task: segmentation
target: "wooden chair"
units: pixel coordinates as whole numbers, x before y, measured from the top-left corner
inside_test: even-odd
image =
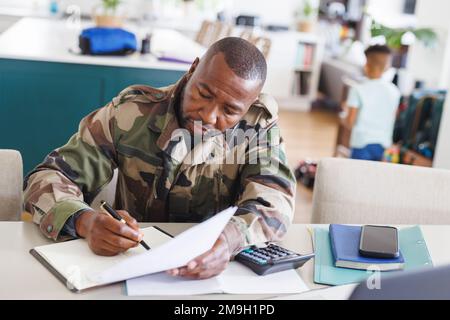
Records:
[[[215,42],[223,38],[231,35],[233,31],[233,27],[231,25],[223,23],[219,21],[214,22],[208,21],[204,21],[196,37],[196,42],[206,47],[208,47]]]
[[[233,27],[231,25],[223,23],[223,22],[218,21],[214,23],[213,35],[212,38],[210,45],[211,44],[223,38],[227,37],[231,35],[233,31]]]
[[[267,59],[270,51],[271,45],[271,41],[269,38],[263,37],[258,37],[254,39],[252,43],[261,51],[266,59]]]
[[[214,23],[210,21],[204,20],[206,21],[203,21],[200,29],[198,33],[197,34],[195,41],[201,45],[205,46],[205,47],[209,46],[210,43],[213,35],[214,29]]]
[[[239,36],[239,37],[252,43],[254,42],[255,38],[253,33],[253,29],[251,28],[245,28],[241,33]]]

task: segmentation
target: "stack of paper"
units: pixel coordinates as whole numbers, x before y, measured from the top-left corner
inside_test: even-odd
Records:
[[[230,262],[225,271],[218,276],[209,279],[201,280],[194,280],[170,276],[165,273],[159,273],[133,279],[127,281],[127,293],[131,296],[154,295],[191,295],[217,293],[242,294],[289,294],[305,292],[309,290],[306,285],[295,270],[288,270],[263,276],[258,275],[243,265],[237,262]]]

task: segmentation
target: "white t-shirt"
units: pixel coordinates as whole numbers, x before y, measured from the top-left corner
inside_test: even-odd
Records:
[[[394,84],[381,79],[366,79],[362,83],[355,86],[350,89],[347,101],[347,105],[350,107],[358,108],[358,115],[351,134],[350,145],[353,148],[362,148],[370,144],[380,144],[386,148],[392,145],[392,139],[396,113],[400,100],[401,95],[399,90]]]

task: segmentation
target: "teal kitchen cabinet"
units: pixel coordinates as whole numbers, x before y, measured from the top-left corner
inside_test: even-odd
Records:
[[[116,67],[86,64],[78,64],[24,60],[0,59],[0,149],[15,149],[21,152],[24,163],[24,174],[28,172],[41,162],[50,151],[66,143],[70,136],[75,133],[82,118],[92,111],[106,104],[124,88],[133,84],[144,84],[156,87],[166,86],[175,82],[183,75],[184,71],[122,67]]]

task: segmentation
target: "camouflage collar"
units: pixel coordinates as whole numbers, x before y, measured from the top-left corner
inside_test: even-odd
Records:
[[[153,106],[147,127],[152,131],[160,134],[156,142],[156,145],[169,156],[179,162],[182,162],[186,155],[189,153],[190,149],[184,141],[183,136],[179,134],[176,130],[183,132],[183,131],[179,124],[176,111],[178,99],[187,81],[187,74],[185,74],[177,83],[171,86],[161,89],[163,97],[159,103]]]
[[[148,128],[155,132],[160,133],[164,133],[169,127],[174,125],[174,121],[179,128],[178,122],[176,117],[175,106],[176,101],[185,85],[187,81],[187,74],[185,74],[178,82],[173,85],[160,89],[161,99],[158,104],[153,107],[149,121]]]

